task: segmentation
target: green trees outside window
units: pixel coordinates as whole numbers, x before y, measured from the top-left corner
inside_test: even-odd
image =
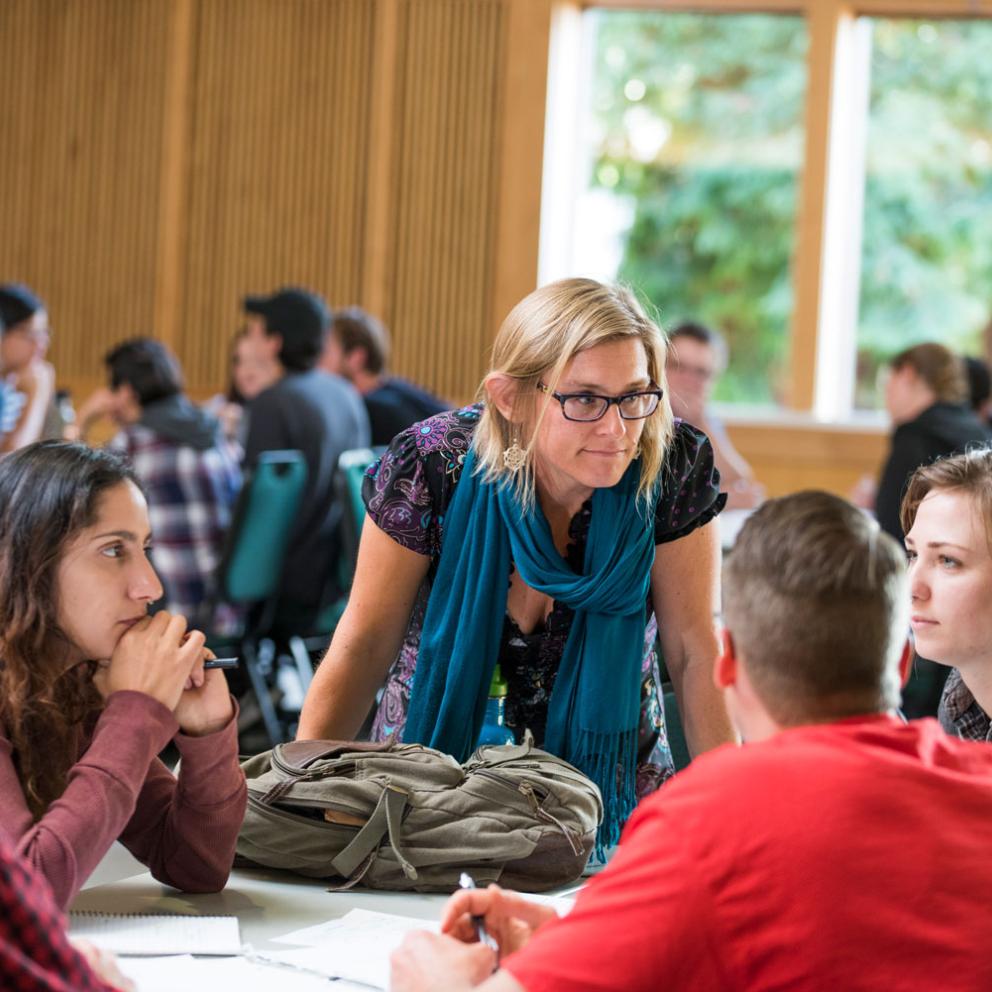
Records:
[[[591,164],[587,194],[613,199],[623,220],[615,272],[607,273],[631,283],[658,308],[663,325],[691,316],[719,327],[728,338],[732,364],[718,387],[717,399],[736,403],[777,404],[783,392],[793,308],[792,270],[803,156],[808,37],[804,18],[790,15],[594,11],[589,13],[592,65],[586,135]],[[975,352],[992,303],[992,238],[988,237],[992,180],[992,22],[872,19],[869,105],[857,345],[856,406],[875,407],[875,370],[893,352],[920,340],[937,340]]]

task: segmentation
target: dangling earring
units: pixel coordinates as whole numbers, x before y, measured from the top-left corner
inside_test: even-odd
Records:
[[[520,447],[515,434],[509,447],[505,448],[503,452],[503,459],[505,468],[513,473],[518,472],[524,465],[526,461],[526,450]]]

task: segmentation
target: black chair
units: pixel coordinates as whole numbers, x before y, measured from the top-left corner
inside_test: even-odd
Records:
[[[288,544],[296,521],[307,477],[307,467],[302,453],[295,450],[262,452],[255,467],[246,476],[236,506],[217,577],[217,592],[205,606],[204,629],[212,630],[217,607],[221,602],[243,607],[246,617],[243,629],[236,643],[269,740],[274,745],[290,736],[290,725],[280,714],[278,706],[280,655],[275,640],[268,636],[272,629]],[[302,693],[309,687],[313,672],[308,655],[289,646]]]

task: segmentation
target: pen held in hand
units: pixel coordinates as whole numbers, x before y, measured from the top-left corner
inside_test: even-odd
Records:
[[[204,662],[204,670],[215,669],[221,669],[225,670],[238,668],[240,661],[238,657],[226,657],[222,658],[215,658],[209,659]]]
[[[496,952],[497,960],[499,955],[499,947],[497,941],[487,932],[484,921],[484,916],[472,914],[471,919],[477,935],[479,942]],[[477,888],[473,879],[467,872],[462,872],[459,880],[459,884],[462,889],[470,890]]]

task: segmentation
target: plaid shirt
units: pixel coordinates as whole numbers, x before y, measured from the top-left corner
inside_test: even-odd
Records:
[[[241,472],[235,448],[224,441],[211,448],[199,449],[167,440],[143,425],[135,424],[125,428],[108,445],[127,456],[144,490],[148,503],[153,543],[151,559],[165,590],[165,606],[168,611],[183,614],[192,623],[196,622],[201,606],[214,589],[214,579],[231,519],[233,505],[241,484]],[[213,626],[218,633],[228,633],[238,625],[236,612],[220,610]]]
[[[977,702],[963,681],[960,672],[956,669],[952,669],[946,681],[939,708],[939,720],[945,731],[966,740],[992,743],[992,720]]]
[[[109,992],[110,988],[97,977],[82,957],[68,942],[64,917],[59,910],[45,881],[31,871],[27,864],[17,856],[7,840],[0,836],[0,988],[14,992]]]

